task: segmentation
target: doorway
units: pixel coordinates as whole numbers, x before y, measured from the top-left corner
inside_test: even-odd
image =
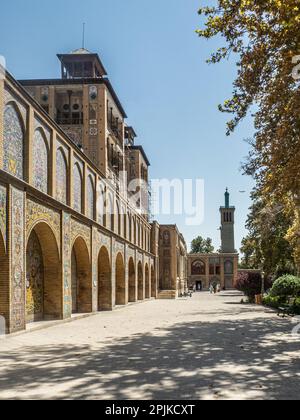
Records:
[[[196,284],[196,290],[197,292],[201,292],[203,289],[202,281],[197,281]]]

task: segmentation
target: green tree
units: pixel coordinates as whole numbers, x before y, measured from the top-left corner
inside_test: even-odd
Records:
[[[218,50],[212,53],[209,63],[217,63],[224,59],[236,57],[237,69],[237,76],[233,86],[233,96],[219,106],[220,111],[230,113],[232,117],[228,124],[227,135],[233,132],[242,119],[251,112],[254,118],[255,135],[250,144],[252,149],[244,166],[245,173],[254,177],[263,200],[271,208],[280,203],[283,215],[291,221],[285,237],[293,247],[293,254],[299,270],[300,266],[300,153],[300,79],[299,75],[300,49],[300,0],[217,0],[215,7],[202,7],[199,12],[203,19],[203,27],[197,31],[200,37],[207,39],[215,37],[223,41]],[[256,239],[251,235],[250,240]]]
[[[210,238],[205,239],[201,236],[199,236],[193,240],[191,244],[191,252],[192,254],[201,253],[205,254],[212,253],[214,252],[214,248],[212,244],[212,239]]]
[[[296,270],[293,255],[293,248],[286,238],[289,228],[293,223],[292,218],[287,216],[283,206],[273,204],[271,207],[257,189],[252,194],[253,203],[250,209],[250,212],[246,224],[249,234],[243,239],[242,243],[241,252],[243,256],[241,263],[241,268],[256,269],[263,269],[268,276],[278,277],[285,273],[290,273],[294,274]]]

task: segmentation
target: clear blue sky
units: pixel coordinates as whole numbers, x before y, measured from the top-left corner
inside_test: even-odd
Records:
[[[159,221],[163,223],[177,223],[188,243],[199,234],[212,237],[215,245],[219,247],[219,207],[223,202],[223,196],[226,186],[230,187],[232,203],[237,206],[236,229],[237,248],[245,232],[245,222],[250,203],[249,194],[252,188],[252,180],[242,175],[240,171],[240,163],[247,154],[247,146],[243,140],[251,136],[253,131],[252,120],[245,121],[231,138],[225,136],[225,123],[228,116],[220,114],[216,106],[230,96],[236,69],[233,62],[227,62],[220,65],[208,66],[205,61],[211,51],[224,45],[222,40],[205,41],[198,38],[194,31],[201,24],[197,11],[201,5],[210,1],[189,0],[52,0],[47,2],[39,0],[14,0],[1,5],[0,54],[6,57],[8,69],[17,78],[59,78],[60,67],[55,54],[70,51],[81,46],[82,23],[86,22],[86,48],[99,53],[108,72],[109,76],[128,115],[128,123],[134,126],[139,136],[138,140],[144,147],[152,163],[151,178],[203,178],[205,182],[205,219],[203,225],[195,228],[185,226],[183,217],[163,217]],[[246,194],[240,194],[238,190],[245,190]]]

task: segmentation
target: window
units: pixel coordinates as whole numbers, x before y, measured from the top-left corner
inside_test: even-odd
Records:
[[[201,260],[197,260],[192,263],[192,275],[204,275],[206,274],[206,270],[205,263]]]

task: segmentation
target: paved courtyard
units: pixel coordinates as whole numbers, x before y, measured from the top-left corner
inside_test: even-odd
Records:
[[[240,304],[241,296],[235,292],[225,292],[215,297],[205,293],[196,295],[191,299],[183,299],[176,301],[150,301],[42,330],[28,333],[0,341],[0,399],[55,399],[216,399],[300,399],[300,339],[291,335],[293,321],[279,319],[274,312],[258,307]]]

